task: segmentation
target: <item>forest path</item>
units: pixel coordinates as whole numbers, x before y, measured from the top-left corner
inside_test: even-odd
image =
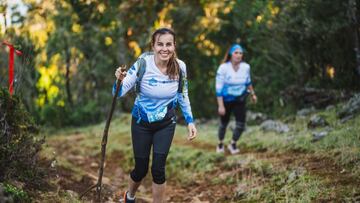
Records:
[[[245,194],[255,188],[261,188],[271,179],[273,174],[265,169],[258,170],[248,164],[251,161],[255,160],[270,164],[272,168],[271,171],[288,171],[293,174],[291,178],[296,178],[304,171],[319,178],[328,186],[338,188],[337,192],[341,193],[342,188],[351,187],[360,188],[360,181],[358,177],[354,177],[345,169],[337,165],[331,160],[325,157],[320,157],[315,154],[296,152],[279,153],[264,151],[256,151],[249,149],[243,149],[239,155],[231,155],[227,152],[223,155],[238,160],[237,163],[229,167],[225,167],[221,164],[208,172],[203,176],[194,180],[189,184],[182,184],[170,179],[167,183],[167,202],[191,202],[195,203],[230,202],[237,202]],[[86,134],[78,133],[63,136],[60,142],[54,135],[47,140],[47,146],[51,148],[56,156],[57,161],[67,162],[77,167],[73,170],[70,168],[61,166],[53,168],[50,178],[57,181],[59,189],[67,191],[73,191],[80,194],[97,181],[99,163],[100,161],[99,153],[94,151],[101,149],[93,149],[76,144],[88,138]],[[103,192],[102,194],[104,202],[118,202],[121,198],[122,192],[126,190],[128,174],[122,166],[124,159],[124,154],[116,150],[107,155],[103,179]],[[216,149],[212,144],[198,140],[190,143],[183,139],[175,138],[173,144],[176,146],[184,146],[207,152],[211,152]],[[149,172],[137,194],[138,202],[151,202],[151,173]],[[95,202],[95,190],[90,192],[87,196],[82,199],[86,202]],[[339,195],[335,193],[325,199],[317,199],[324,202],[333,201],[338,201]],[[47,162],[49,168],[52,162]],[[225,180],[230,180],[227,184]]]

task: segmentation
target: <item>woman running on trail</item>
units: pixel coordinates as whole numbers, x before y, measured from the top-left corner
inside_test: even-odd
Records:
[[[182,61],[177,59],[175,49],[176,47],[175,34],[171,29],[162,28],[157,30],[152,34],[151,43],[152,52],[147,52],[141,55],[131,68],[127,72],[118,68],[115,73],[116,78],[122,80],[121,88],[118,95],[120,97],[124,96],[131,88],[135,87],[137,94],[132,113],[131,133],[135,166],[130,174],[128,190],[124,194],[124,203],[130,203],[135,202],[135,194],[143,179],[148,172],[150,151],[152,147],[152,161],[151,170],[153,182],[152,185],[153,203],[161,203],[165,201],[165,167],[166,161],[175,131],[176,121],[175,108],[178,103],[182,110],[188,129],[188,140],[194,139],[197,135],[197,131],[193,122],[193,118],[188,93],[186,74],[186,64]],[[113,88],[113,94],[115,94],[116,83]]]
[[[250,93],[253,102],[257,103],[257,97],[251,82],[250,71],[250,65],[243,61],[243,48],[238,44],[233,44],[225,55],[223,63],[218,67],[216,78],[216,92],[218,107],[218,113],[220,116],[220,125],[218,131],[218,135],[219,143],[216,149],[217,153],[224,153],[224,140],[226,129],[230,119],[230,114],[234,113],[236,121],[235,127],[233,131],[232,142],[227,146],[231,154],[236,154],[240,152],[236,144],[245,128],[246,114],[246,96]]]

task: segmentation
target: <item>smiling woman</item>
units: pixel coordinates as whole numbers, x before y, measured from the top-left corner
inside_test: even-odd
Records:
[[[192,140],[196,137],[197,133],[193,120],[188,93],[186,77],[186,67],[185,63],[176,57],[176,40],[174,31],[166,28],[162,28],[155,31],[152,36],[150,43],[153,53],[143,53],[127,73],[119,67],[115,73],[117,79],[123,81],[120,88],[119,97],[124,96],[129,90],[135,86],[138,92],[132,112],[132,122],[131,129],[135,166],[130,174],[128,191],[124,192],[124,201],[127,203],[135,202],[135,193],[140,185],[142,180],[147,174],[149,166],[149,159],[151,148],[153,152],[151,172],[153,179],[152,189],[153,193],[153,202],[160,203],[164,201],[165,197],[165,165],[175,131],[176,121],[175,109],[178,103],[183,111],[184,119],[188,125],[188,140]],[[116,83],[113,89],[113,94],[116,87]]]
[[[151,42],[152,48],[154,52],[155,59],[155,63],[157,67],[163,74],[168,75],[169,75],[170,79],[174,79],[176,75],[179,75],[179,65],[176,61],[175,56],[176,58],[175,47],[176,44],[175,39],[175,33],[171,30],[159,29],[153,34]]]

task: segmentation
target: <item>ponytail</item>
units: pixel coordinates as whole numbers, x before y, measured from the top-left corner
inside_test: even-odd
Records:
[[[176,58],[176,54],[174,51],[174,53],[169,60],[167,66],[167,75],[168,75],[170,79],[177,79],[175,78],[180,75],[179,74],[180,69],[179,64],[176,59],[177,57]]]

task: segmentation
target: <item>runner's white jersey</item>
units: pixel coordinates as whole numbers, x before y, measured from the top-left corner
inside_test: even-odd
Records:
[[[245,62],[241,62],[239,65],[239,68],[236,72],[233,68],[231,62],[227,62],[220,65],[217,72],[216,79],[216,97],[223,97],[223,101],[232,101],[236,100],[236,97],[243,95],[247,93],[247,87],[251,84],[250,69],[250,65]]]
[[[168,109],[176,107],[177,103],[180,105],[185,119],[187,123],[192,123],[193,119],[188,94],[188,87],[186,77],[186,66],[184,62],[178,59],[177,60],[183,75],[183,89],[181,93],[178,92],[179,83],[179,79],[170,79],[168,75],[163,74],[155,64],[154,55],[143,56],[146,62],[146,70],[141,81],[140,87],[140,91],[136,99],[132,112],[132,114],[135,118],[144,120],[150,122],[158,121],[166,113]],[[139,68],[139,60],[127,71],[127,74],[122,83],[118,96],[120,97],[124,96],[127,92],[135,86],[137,77],[137,72]],[[113,87],[113,94],[115,94],[116,83]]]

